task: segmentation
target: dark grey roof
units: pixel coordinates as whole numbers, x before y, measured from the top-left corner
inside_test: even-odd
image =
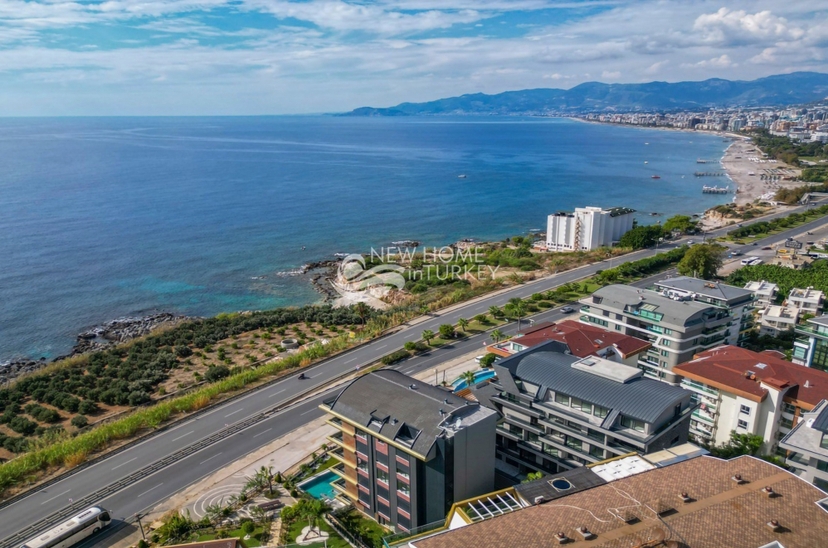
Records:
[[[675,289],[695,293],[726,302],[736,302],[744,300],[752,295],[753,291],[725,284],[686,276],[676,276],[678,277],[669,278],[656,282],[656,286]]]
[[[657,307],[653,312],[664,315],[661,324],[670,324],[680,328],[700,323],[704,312],[710,310],[714,311],[719,310],[715,306],[690,300],[676,301],[664,296],[657,292],[619,284],[613,284],[598,289],[591,296],[583,298],[580,302],[589,306],[594,304],[601,309],[610,309],[620,312],[624,312],[627,306],[635,308],[645,304],[653,305]],[[594,302],[596,298],[601,300],[600,304]]]
[[[813,318],[809,318],[808,322],[824,326],[828,326],[828,315],[820,315],[820,316]]]
[[[607,482],[587,467],[579,467],[554,475],[548,475],[536,480],[515,486],[515,489],[521,497],[529,503],[534,504],[537,497],[543,497],[543,503],[607,483]],[[557,479],[565,479],[571,487],[564,490],[555,488],[551,483]]]
[[[327,403],[331,410],[361,426],[368,432],[376,432],[407,447],[419,455],[427,456],[436,440],[444,431],[439,425],[452,423],[458,418],[464,418],[482,410],[479,405],[454,395],[448,391],[420,381],[394,370],[382,369],[358,378],[352,382],[333,400]],[[485,413],[492,414],[492,410],[484,409]],[[414,440],[406,439],[407,434]]]
[[[824,433],[828,433],[828,405],[825,405],[821,411],[816,417],[811,427],[816,430],[820,431]]]
[[[532,384],[581,399],[610,409],[610,415],[615,412],[650,423],[654,422],[667,410],[671,409],[688,397],[689,391],[662,382],[640,377],[621,383],[573,368],[571,364],[581,359],[574,356],[555,352],[546,351],[546,343],[535,347],[536,351],[516,354],[502,361],[499,365],[513,372],[516,377]],[[543,397],[543,392],[539,392],[539,397]]]

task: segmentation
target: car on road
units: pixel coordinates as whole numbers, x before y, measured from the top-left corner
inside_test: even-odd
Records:
[[[763,249],[761,250],[772,250],[772,247],[770,246],[766,246],[761,248]]]
[[[735,257],[737,256],[741,256],[743,253],[739,251],[734,251],[730,254]]]
[[[758,243],[756,242],[754,242],[750,245],[757,246],[758,246]]]
[[[573,308],[569,306],[565,306],[561,308],[561,312],[567,314],[574,312],[574,308]]]
[[[814,233],[809,231],[805,233],[808,235],[814,235]]]

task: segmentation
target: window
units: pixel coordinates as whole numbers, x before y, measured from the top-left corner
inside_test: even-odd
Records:
[[[566,446],[572,449],[581,451],[583,442],[581,440],[567,436],[566,442]]]
[[[581,403],[581,411],[585,413],[590,414],[592,413],[592,404],[582,400]]]
[[[821,449],[822,448],[828,449],[828,435],[823,434],[820,445]]]
[[[622,326],[619,324],[617,324],[616,323],[615,328],[617,331],[621,331],[622,330]]]
[[[786,418],[782,417],[780,421],[780,426],[788,429],[792,429],[793,427],[793,421]]]
[[[746,429],[748,428],[748,424],[747,421],[743,420],[739,419],[741,420],[738,420],[737,427],[741,429]]]
[[[661,366],[663,367],[667,367],[668,365],[667,361],[662,360],[661,362]]]
[[[598,417],[601,418],[605,418],[608,414],[608,408],[603,407],[598,405],[594,405],[593,408],[593,414]]]
[[[669,335],[673,334],[672,333],[672,330],[668,328],[665,328],[664,330],[664,334]]]
[[[668,355],[669,357],[669,351],[665,350],[661,350],[661,356],[667,357]]]
[[[555,393],[555,402],[561,404],[569,406],[570,400],[569,396],[559,393]]]
[[[796,414],[796,407],[793,405],[789,403],[785,402],[783,402],[782,408],[784,412],[791,414]]]
[[[580,409],[582,405],[582,401],[578,398],[572,397],[570,401],[570,407]]]
[[[398,480],[397,479],[396,486],[397,490],[405,495],[409,496],[410,494],[410,486],[406,483],[402,481]]]
[[[645,422],[638,420],[622,415],[620,422],[621,426],[627,428],[635,430],[635,431],[644,432],[644,428]]]
[[[602,448],[595,446],[590,446],[589,453],[592,456],[599,459],[603,459],[604,457],[604,451]]]
[[[671,346],[671,341],[667,339],[662,339],[662,346],[668,347]]]
[[[746,405],[742,404],[740,406],[740,413],[748,415],[750,415],[751,411],[750,407]]]
[[[376,477],[378,481],[381,481],[387,484],[388,484],[389,477],[388,473],[378,468],[377,467],[376,473]]]

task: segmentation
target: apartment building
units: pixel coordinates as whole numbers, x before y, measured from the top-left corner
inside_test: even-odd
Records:
[[[678,387],[646,378],[640,369],[594,356],[579,358],[567,353],[566,345],[557,341],[549,341],[495,363],[497,393],[484,403],[497,409],[502,417],[497,430],[497,458],[523,473],[535,471],[554,473],[633,452],[645,454],[684,443],[688,440],[689,422],[692,409],[691,393]]]
[[[781,306],[773,305],[767,307],[759,313],[760,321],[760,327],[759,331],[760,335],[767,335],[775,337],[786,331],[794,329],[799,319],[799,309],[792,306]]]
[[[723,346],[698,354],[694,360],[677,366],[674,371],[683,377],[681,386],[693,393],[693,401],[698,407],[693,411],[690,424],[691,439],[698,443],[719,445],[728,441],[732,432],[761,435],[764,440],[763,452],[771,453],[777,450],[777,441],[789,432],[805,412],[812,410],[822,399],[828,398],[828,373],[803,367],[784,360],[780,353],[773,351],[756,352],[735,346]]]
[[[796,325],[795,332],[798,336],[794,342],[792,357],[794,363],[828,372],[828,316],[824,315],[808,319],[805,325]]]
[[[590,250],[605,246],[611,246],[614,242],[618,241],[623,234],[632,229],[635,210],[621,207],[605,209],[598,207],[575,208],[574,213],[560,212],[548,216],[546,247],[548,251],[567,251]]]
[[[779,443],[780,449],[788,451],[786,463],[799,476],[823,490],[828,492],[828,400],[822,400],[812,411],[804,413],[800,422]]]
[[[786,302],[788,306],[793,306],[799,309],[801,314],[809,314],[818,315],[822,313],[824,295],[822,291],[815,290],[810,287],[805,289],[800,289],[796,288],[792,289]]]
[[[641,338],[650,342],[653,346],[644,354],[640,355],[637,365],[651,378],[675,384],[680,380],[672,371],[676,365],[690,360],[695,354],[738,336],[739,322],[734,320],[729,310],[707,303],[696,301],[689,297],[668,297],[658,292],[624,285],[609,285],[599,289],[590,296],[581,299],[581,322],[600,326],[612,331]]]
[[[727,310],[732,318],[733,324],[739,329],[731,329],[721,344],[736,344],[747,335],[754,325],[753,319],[754,295],[750,290],[729,285],[686,276],[678,276],[665,279],[655,283],[654,289],[669,298],[681,300],[690,298],[694,301],[712,305]]]
[[[586,489],[576,489],[576,479],[571,482],[553,476],[544,480],[554,486],[556,481],[563,486],[563,493],[547,502],[498,512],[499,516],[408,538],[397,544],[389,544],[393,548],[546,548],[561,546],[617,546],[651,548],[675,546],[701,548],[810,548],[824,546],[828,537],[827,500],[823,491],[773,464],[748,456],[725,460],[707,456],[701,456],[666,466],[650,469]]]
[[[354,504],[361,511],[384,525],[403,531],[443,519],[454,502],[492,491],[494,486],[496,411],[456,396],[446,390],[420,382],[397,371],[384,369],[361,376],[353,381],[338,394],[319,406],[332,416],[328,422],[339,431],[329,439],[340,447],[332,454],[342,462],[332,469],[341,478],[332,484],[339,496]]]
[[[775,304],[778,292],[778,286],[775,284],[763,280],[761,281],[753,281],[749,282],[745,285],[745,289],[751,291],[754,295],[754,303],[757,308],[763,308]]]
[[[550,340],[555,340],[566,344],[569,353],[580,358],[591,356],[597,356],[628,365],[636,366],[638,359],[652,346],[648,341],[573,320],[569,320],[558,323],[550,322],[539,323],[523,333],[508,340],[489,345],[486,350],[504,358]]]

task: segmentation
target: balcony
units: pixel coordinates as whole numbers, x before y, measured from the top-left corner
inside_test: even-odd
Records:
[[[705,393],[714,396],[718,398],[719,394],[718,390],[710,388],[698,382],[687,379],[682,382],[682,387],[686,388],[692,391],[696,391]]]
[[[696,419],[711,426],[715,426],[715,418],[709,415],[700,412],[697,410],[692,412],[692,416]]]
[[[329,452],[329,455],[337,459],[341,463],[353,469],[356,465],[356,455],[352,452],[347,452],[341,448],[339,448]]]
[[[509,439],[516,441],[523,441],[523,434],[511,431],[508,427],[502,423],[499,423],[496,428],[497,433]]]
[[[532,424],[518,418],[509,416],[505,416],[504,421],[517,426],[525,430],[527,430],[536,434],[544,434],[545,432],[542,426],[537,424]]]
[[[330,471],[334,473],[339,476],[343,479],[356,485],[357,481],[353,471],[349,474],[348,470],[345,469],[343,465],[337,465],[330,468]]]
[[[498,403],[504,407],[518,411],[537,418],[542,418],[545,414],[535,409],[531,408],[526,404],[498,395],[492,398],[494,402]]]
[[[813,336],[818,337],[824,339],[828,339],[828,333],[822,332],[816,328],[810,325],[800,325],[795,328],[795,332],[801,334],[808,336],[808,337]]]

